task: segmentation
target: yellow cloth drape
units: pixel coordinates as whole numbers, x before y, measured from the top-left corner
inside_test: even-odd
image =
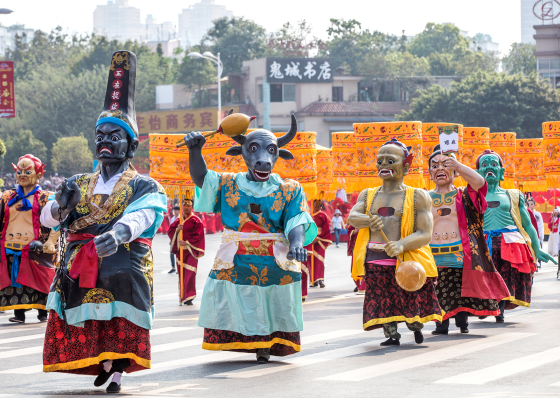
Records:
[[[367,245],[370,239],[370,232],[369,228],[364,228],[359,230],[355,245],[353,256],[352,276],[354,280],[358,280],[365,275],[365,261],[367,249]],[[428,277],[438,277],[437,269],[433,255],[429,246],[425,246],[418,249],[403,252],[403,261],[415,261],[423,266]],[[415,188],[407,186],[406,189],[403,211],[403,216],[401,222],[401,239],[413,234],[415,221],[414,194]],[[368,189],[366,197],[366,209],[370,209],[375,193],[381,187],[377,187],[372,189]],[[400,264],[400,260],[397,260],[397,269]]]
[[[515,165],[516,141],[516,133],[510,132],[502,132],[498,133],[490,133],[490,148],[500,155],[503,161],[505,169],[504,180],[501,184],[501,187],[505,189],[512,189],[516,188],[515,173]]]
[[[336,132],[332,134],[332,147],[333,169],[333,181],[331,187],[332,190],[343,189],[348,193],[355,191],[352,188],[357,178],[356,144],[354,136],[354,132]]]
[[[431,180],[429,172],[429,165],[428,163],[429,157],[433,152],[435,146],[439,144],[439,139],[438,126],[458,126],[459,142],[459,153],[456,154],[458,162],[461,162],[462,155],[463,125],[454,123],[422,123],[422,147],[423,175],[425,183],[425,187],[430,190],[435,188],[435,183]],[[460,178],[456,178],[455,185],[462,186],[457,184]]]
[[[546,176],[543,170],[544,151],[543,144],[543,139],[538,139],[516,139],[516,145],[515,168],[515,176],[519,189],[523,192],[537,191],[538,192],[547,191],[547,184]]]
[[[273,171],[281,177],[294,180],[299,182],[305,192],[308,199],[316,198],[317,194],[317,184],[316,145],[316,132],[298,132],[291,142],[284,146],[283,149],[287,149],[294,155],[294,159],[290,160],[278,159]],[[273,133],[279,138],[287,133]]]
[[[354,186],[354,191],[361,191],[364,189],[382,185],[382,182],[377,176],[376,160],[379,149],[382,145],[393,138],[395,138],[407,146],[411,146],[414,157],[408,173],[404,179],[404,183],[409,186],[421,188],[425,187],[425,183],[423,178],[422,155],[422,123],[418,121],[405,121],[403,122],[361,123],[354,123],[354,129],[357,149],[358,169],[358,179]]]
[[[189,155],[187,147],[176,148],[176,144],[183,140],[184,134],[150,134],[150,176],[159,182],[166,190],[168,196],[172,198],[184,197],[189,198],[194,197],[194,184],[190,177],[189,166]],[[241,172],[248,170],[241,156],[234,157],[226,155],[226,151],[233,146],[238,145],[235,141],[223,134],[217,134],[207,139],[202,151],[208,169],[218,172]],[[254,131],[251,128],[248,132]]]
[[[530,237],[524,228],[522,224],[521,216],[519,208],[520,198],[521,192],[516,189],[506,190],[510,200],[511,204],[510,209],[510,213],[519,231],[522,235],[529,248],[532,255],[534,261],[536,262],[537,259],[534,251],[532,247],[532,243]]]
[[[316,144],[317,183],[317,198],[320,199],[330,201],[334,199],[336,195],[336,191],[332,190],[331,186],[333,179],[333,165],[332,150]]]
[[[161,184],[166,190],[168,196],[172,198],[179,198],[183,197],[190,198],[194,197],[194,184],[190,177],[189,168],[189,158],[187,146],[176,148],[176,144],[182,140],[184,136],[183,134],[149,134],[150,146],[149,152],[150,156],[150,176]]]
[[[556,121],[549,122],[542,123],[542,125],[544,156],[543,169],[546,176],[547,184],[548,188],[557,188],[560,184],[560,122]]]

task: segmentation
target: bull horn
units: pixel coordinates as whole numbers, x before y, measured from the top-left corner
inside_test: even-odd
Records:
[[[242,135],[233,136],[229,137],[231,138],[241,145],[243,145],[245,141],[246,137],[245,135],[241,134]]]
[[[232,114],[234,109],[232,108],[231,108],[227,115],[228,116]]]
[[[295,136],[297,132],[297,123],[296,118],[294,114],[292,114],[291,117],[291,127],[289,131],[284,135],[278,139],[277,143],[279,148],[284,146],[288,144]]]

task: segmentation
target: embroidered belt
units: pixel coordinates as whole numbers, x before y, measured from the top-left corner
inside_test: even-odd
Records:
[[[455,246],[443,247],[431,247],[432,253],[433,254],[448,254],[455,253],[463,251],[461,245],[453,245]]]
[[[285,271],[301,272],[301,263],[297,261],[291,261],[286,258],[289,251],[289,242],[282,233],[237,232],[239,231],[226,230],[222,235],[221,245],[216,255],[213,266],[213,270],[217,270],[230,269],[234,267],[233,259],[236,254],[248,254],[269,256],[273,256],[278,266]]]
[[[15,250],[23,250],[23,249],[25,246],[25,244],[14,242],[5,242],[5,248]]]
[[[77,234],[69,233],[66,241],[70,242],[77,241],[90,240],[82,246],[76,255],[69,273],[69,276],[74,279],[79,278],[79,287],[91,289],[96,287],[96,285],[98,274],[99,260],[94,241],[96,235],[90,234]],[[152,243],[152,239],[144,238],[138,238],[132,242],[135,242],[144,244],[151,247]]]

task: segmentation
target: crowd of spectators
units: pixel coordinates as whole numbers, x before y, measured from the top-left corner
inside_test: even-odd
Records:
[[[50,174],[44,176],[39,180],[39,184],[43,190],[54,191],[57,186],[61,183],[64,177],[59,175],[58,173]],[[2,178],[4,181],[4,186],[2,190],[6,190],[15,189],[17,186],[15,175],[14,173],[6,173]]]

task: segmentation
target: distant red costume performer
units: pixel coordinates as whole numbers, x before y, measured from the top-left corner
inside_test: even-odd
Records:
[[[193,202],[190,198],[183,201],[183,209],[182,240],[178,233],[181,231],[180,224],[180,219],[175,220],[171,225],[169,230],[168,235],[171,240],[171,252],[177,256],[177,270],[180,279],[181,273],[179,268],[181,265],[180,246],[183,248],[183,260],[182,265],[183,287],[182,292],[180,292],[180,304],[192,305],[192,301],[196,296],[196,277],[198,261],[204,254],[205,245],[204,228],[203,224],[199,217],[193,213]],[[179,290],[181,285],[179,279]]]
[[[318,228],[318,234],[314,241],[309,245],[305,247],[309,254],[305,266],[308,272],[302,267],[302,298],[307,297],[307,280],[310,278],[309,285],[313,287],[318,285],[322,288],[324,288],[325,253],[326,249],[331,243],[330,223],[327,215],[322,209],[323,204],[322,200],[315,200],[313,203],[313,219]],[[311,251],[314,255],[311,256]]]
[[[349,225],[347,231],[348,236],[347,249],[347,255],[351,257],[351,271],[353,264],[353,254],[356,240],[358,232],[354,227]],[[355,293],[365,294],[366,288],[367,286],[364,278],[354,281],[356,287],[354,290]]]
[[[55,274],[54,264],[58,250],[57,240],[59,235],[49,228],[41,226],[39,222],[39,216],[48,199],[51,192],[42,191],[38,181],[44,173],[45,164],[31,154],[20,157],[17,166],[13,165],[18,185],[17,189],[6,190],[0,197],[0,231],[2,231],[0,243],[1,260],[0,265],[0,311],[13,310],[15,316],[9,319],[10,322],[25,323],[25,312],[31,309],[38,309],[38,318],[42,323],[47,321],[46,303],[49,290]]]

